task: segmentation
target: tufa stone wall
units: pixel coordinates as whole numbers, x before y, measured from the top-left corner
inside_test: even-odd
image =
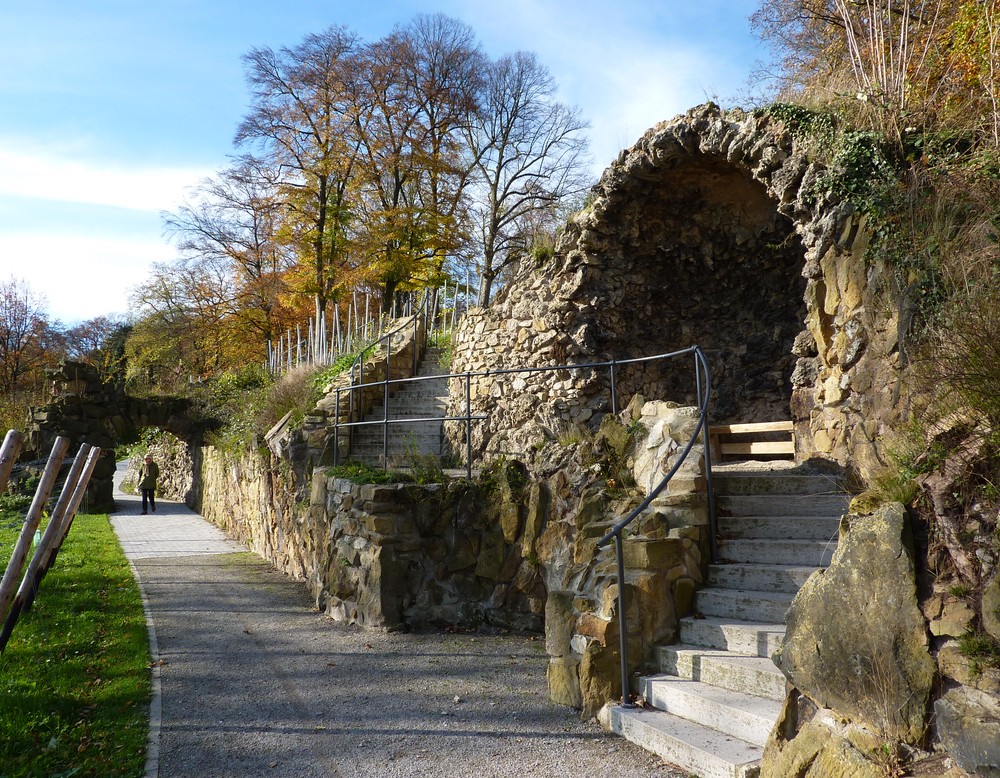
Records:
[[[779,122],[767,116],[725,111],[709,103],[651,129],[632,147],[622,152],[592,191],[590,204],[567,224],[550,259],[527,259],[491,309],[471,311],[455,337],[453,371],[471,373],[556,364],[580,364],[651,355],[698,344],[706,352],[713,374],[713,421],[795,419],[798,457],[821,456],[868,471],[878,463],[880,433],[898,412],[899,326],[895,303],[877,290],[892,288],[891,275],[865,263],[865,224],[849,205],[816,194],[815,184],[825,171]],[[471,376],[471,413],[489,416],[473,429],[473,450],[519,456],[529,447],[574,424],[595,422],[611,409],[609,369]],[[693,402],[695,388],[690,358],[674,364],[652,363],[618,369],[618,393]],[[464,380],[454,381],[451,412],[465,412]],[[458,455],[464,453],[464,430],[453,424],[448,432]]]

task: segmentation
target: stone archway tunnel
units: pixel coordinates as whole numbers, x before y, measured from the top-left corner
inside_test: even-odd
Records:
[[[66,361],[47,371],[49,403],[31,411],[26,450],[21,459],[46,457],[58,435],[70,439],[70,454],[74,455],[82,443],[100,447],[102,451],[88,487],[83,509],[94,512],[109,512],[114,510],[113,481],[115,470],[115,447],[118,442],[133,439],[140,429],[151,427],[164,429],[190,444],[198,444],[205,429],[205,423],[192,420],[190,401],[176,397],[131,397],[120,386],[103,382],[95,368],[85,363]]]
[[[476,373],[513,368],[596,362],[652,355],[699,344],[708,356],[713,372],[712,422],[793,419],[798,458],[818,456],[870,470],[878,466],[880,438],[885,422],[898,413],[898,321],[893,300],[879,299],[880,289],[892,288],[891,271],[868,260],[864,218],[821,185],[827,171],[808,146],[768,113],[726,112],[708,103],[651,129],[607,168],[585,207],[566,224],[551,259],[525,261],[490,309],[472,311],[454,340],[453,371]],[[475,449],[518,456],[560,427],[594,422],[610,410],[607,373],[532,374],[512,386],[501,386],[499,376],[480,376],[473,379],[471,413],[487,417],[473,434]],[[691,404],[694,397],[691,365],[673,371],[653,363],[622,371],[618,396],[625,402],[633,394]],[[465,413],[464,398],[453,398],[452,412]]]

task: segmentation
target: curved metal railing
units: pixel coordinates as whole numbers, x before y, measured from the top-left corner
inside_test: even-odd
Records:
[[[695,394],[698,399],[698,420],[694,432],[668,472],[639,505],[613,526],[607,534],[598,541],[597,548],[605,548],[613,539],[616,544],[622,697],[622,707],[633,707],[628,681],[628,661],[623,542],[622,533],[660,495],[683,464],[701,435],[703,443],[709,522],[709,537],[711,561],[717,563],[717,525],[712,477],[708,409],[711,390],[711,377],[706,357],[699,346],[647,357],[582,364],[518,368],[449,374],[442,377],[463,379],[465,390],[465,415],[425,418],[389,419],[390,385],[441,378],[442,376],[417,377],[393,380],[389,378],[388,368],[391,351],[387,352],[386,380],[365,384],[353,385],[343,390],[337,389],[334,460],[336,466],[338,458],[339,427],[355,428],[362,425],[384,424],[383,449],[383,463],[387,462],[388,425],[392,423],[407,423],[453,421],[465,422],[466,431],[466,458],[467,476],[471,478],[472,460],[471,423],[488,417],[471,413],[471,378],[501,375],[586,369],[610,369],[610,403],[612,413],[618,414],[616,373],[619,367],[631,364],[676,358],[687,355],[694,355]],[[355,421],[353,415],[353,399],[350,420],[347,424],[339,422],[340,391],[354,392],[370,386],[383,386],[386,416],[381,420]],[[411,325],[407,323],[389,334],[391,347],[391,335]],[[415,313],[413,327],[418,326]]]
[[[711,455],[707,415],[711,386],[709,369],[704,354],[698,346],[686,349],[695,355],[695,375],[699,414],[696,428],[683,450],[676,458],[672,467],[639,505],[613,526],[609,532],[597,542],[597,548],[604,548],[614,539],[616,547],[620,649],[620,662],[622,693],[622,707],[635,707],[630,692],[628,676],[628,634],[626,610],[624,561],[622,533],[634,520],[646,510],[653,501],[668,485],[670,481],[683,464],[701,434],[703,438],[708,505],[711,560],[717,563],[716,523],[713,487],[711,477]]]

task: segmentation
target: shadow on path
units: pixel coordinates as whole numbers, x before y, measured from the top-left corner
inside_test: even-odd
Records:
[[[154,629],[151,633],[161,693],[158,733],[155,720],[148,778],[278,776],[376,776],[571,777],[583,774],[676,778],[683,774],[627,741],[606,734],[594,723],[580,722],[576,711],[549,703],[545,679],[548,660],[541,636],[455,633],[383,633],[335,624],[316,612],[302,582],[292,581],[179,503],[159,502],[155,514],[139,516],[139,499],[116,491],[113,523],[137,572]]]

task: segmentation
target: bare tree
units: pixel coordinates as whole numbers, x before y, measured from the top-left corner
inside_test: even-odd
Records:
[[[71,327],[64,333],[67,355],[74,359],[94,365],[105,382],[119,382],[124,380],[125,363],[124,356],[124,344],[132,326],[121,316],[99,316]]]
[[[927,96],[927,90],[922,82],[926,77],[929,54],[938,42],[936,33],[942,23],[941,16],[945,0],[926,2],[919,0],[835,0],[834,4],[843,26],[847,52],[860,98],[872,105],[883,128],[902,132],[901,122],[918,108],[922,110],[924,106],[913,106],[914,96]]]
[[[31,289],[25,281],[12,276],[5,282],[0,282],[0,421],[6,429],[22,429],[26,419],[28,407],[40,399],[44,380],[43,368],[56,363],[66,352],[62,334],[57,323],[49,322],[45,298]]]
[[[584,133],[588,126],[575,108],[570,108],[555,100],[555,82],[533,53],[517,52],[491,64],[483,94],[482,106],[469,130],[469,144],[475,156],[476,190],[472,208],[476,219],[482,250],[480,305],[489,305],[494,280],[504,268],[528,250],[541,222],[556,218],[559,204],[580,194],[590,184],[586,169],[588,144]]]

